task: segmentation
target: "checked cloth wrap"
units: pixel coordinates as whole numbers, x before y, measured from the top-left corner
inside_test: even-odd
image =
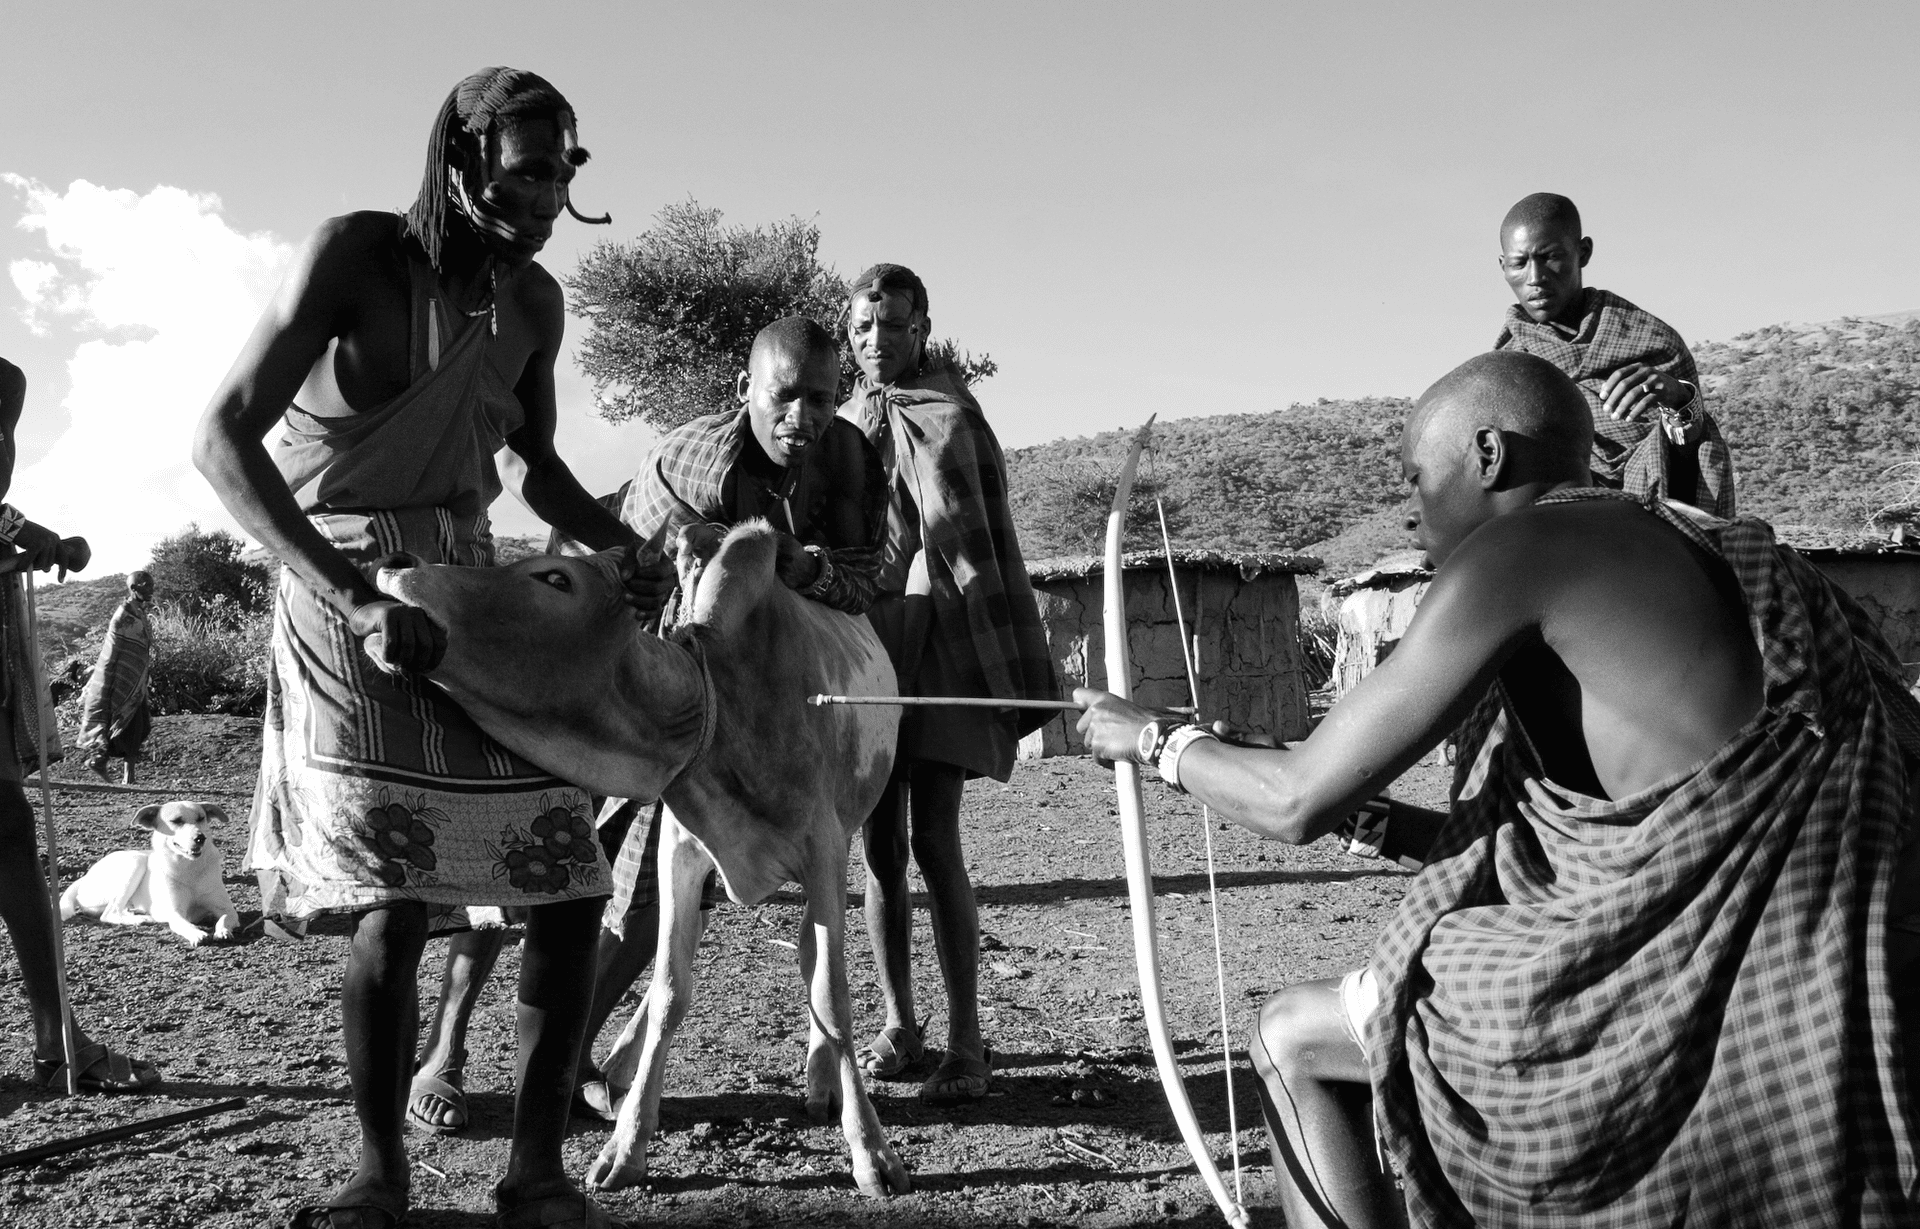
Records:
[[[1667,496],[1668,441],[1654,420],[1614,421],[1604,410],[1600,392],[1608,376],[1631,363],[1644,363],[1699,390],[1701,381],[1693,357],[1679,333],[1659,318],[1611,292],[1590,288],[1584,291],[1583,313],[1576,328],[1532,321],[1516,303],[1509,307],[1493,349],[1511,349],[1549,360],[1575,381],[1592,410],[1595,434],[1590,463],[1596,482],[1638,496]],[[1735,488],[1731,453],[1699,392],[1685,408],[1705,417],[1705,435],[1697,445],[1697,503],[1705,512],[1727,520],[1735,515]]]
[[[1366,1029],[1377,1125],[1417,1225],[1539,1227],[1915,1225],[1913,1119],[1885,952],[1889,922],[1907,929],[1914,904],[1891,894],[1899,859],[1912,853],[1912,770],[1920,750],[1920,706],[1907,694],[1899,665],[1861,610],[1757,520],[1696,522],[1673,504],[1641,504],[1728,564],[1741,589],[1764,666],[1763,710],[1708,760],[1636,796],[1602,801],[1548,782],[1497,682],[1462,728],[1451,815],[1371,960],[1382,998]],[[1540,501],[1629,497],[1587,488]]]

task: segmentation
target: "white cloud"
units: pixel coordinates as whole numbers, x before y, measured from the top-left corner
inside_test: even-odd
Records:
[[[15,260],[8,269],[35,334],[71,334],[70,389],[64,403],[72,424],[47,455],[16,473],[8,501],[60,533],[85,535],[95,551],[94,573],[124,570],[143,564],[154,542],[188,523],[235,528],[189,460],[191,441],[198,418],[280,280],[293,248],[269,233],[243,234],[224,221],[218,196],[162,186],[143,195],[75,180],[63,193],[16,175],[0,176],[25,205],[17,226],[44,241],[47,259]]]

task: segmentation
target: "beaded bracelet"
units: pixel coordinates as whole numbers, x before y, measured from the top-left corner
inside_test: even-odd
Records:
[[[800,591],[802,595],[817,598],[823,596],[828,590],[834,579],[834,568],[828,551],[821,546],[809,544],[803,549],[817,560],[818,572],[815,580]]]
[[[1157,768],[1163,780],[1179,792],[1187,792],[1179,777],[1179,762],[1184,753],[1196,742],[1204,740],[1218,741],[1215,735],[1203,726],[1188,724],[1179,727],[1167,737],[1158,757]]]
[[[27,524],[27,517],[11,505],[0,503],[0,542],[11,544],[15,541],[19,532]]]
[[[1376,858],[1382,856],[1390,814],[1390,804],[1385,798],[1374,798],[1362,804],[1341,826],[1336,833],[1347,842],[1348,852],[1354,856]]]

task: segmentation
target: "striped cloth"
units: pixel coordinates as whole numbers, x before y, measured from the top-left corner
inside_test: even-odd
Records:
[[[677,427],[663,438],[627,490],[621,519],[645,540],[661,533],[669,551],[680,529],[705,522],[727,528],[759,516],[803,542],[827,548],[834,574],[825,592],[811,597],[845,613],[864,614],[876,595],[877,556],[872,546],[885,516],[886,487],[877,456],[854,427],[836,418],[800,464],[783,470],[779,488],[768,483],[742,462],[751,427],[747,409],[708,415]],[[858,542],[834,541],[832,527],[838,519],[835,506],[853,484],[829,465],[832,458],[859,455],[867,468],[863,485],[867,502],[850,518],[867,528]]]
[[[26,598],[24,574],[17,571],[0,575],[0,708],[0,782],[21,782],[33,771],[63,758],[57,726],[47,720],[43,729],[43,715],[53,709],[45,675],[35,671],[31,640],[33,622]],[[0,546],[0,559],[15,553],[10,546]]]
[[[1008,499],[1007,472],[1002,450],[977,403],[956,374],[943,368],[882,388],[863,378],[841,415],[857,423],[891,466],[894,522],[889,537],[906,535],[923,568],[931,604],[930,636],[940,642],[944,684],[954,695],[1014,699],[1058,699],[1059,687],[1035,596],[1021,554]],[[1050,720],[1048,713],[1024,709],[1009,719],[1016,738]],[[903,689],[918,672],[903,669]],[[900,517],[912,518],[913,525],[899,526]]]
[[[407,900],[442,906],[526,906],[609,894],[609,865],[594,835],[588,796],[495,744],[445,693],[418,675],[389,676],[372,665],[343,616],[290,568],[282,568],[273,613],[261,771],[255,794],[247,866],[257,872],[265,914],[298,918]],[[338,419],[289,412],[287,435],[271,455],[310,521],[335,549],[371,577],[381,557],[406,550],[428,564],[492,566],[494,559],[486,507],[501,488],[492,457],[525,414],[489,357],[491,321],[482,316],[455,327],[430,269],[416,256],[412,260],[411,385],[386,405]]]
[[[1705,435],[1698,445],[1694,504],[1722,520],[1735,515],[1735,489],[1731,453],[1711,415],[1706,412],[1695,361],[1680,335],[1663,321],[1610,291],[1585,289],[1583,312],[1577,326],[1535,322],[1516,304],[1510,305],[1493,349],[1512,349],[1550,360],[1577,383],[1593,411],[1595,430],[1591,468],[1597,482],[1637,495],[1668,497],[1669,441],[1654,417],[1635,422],[1613,420],[1602,408],[1601,390],[1608,376],[1631,363],[1644,363],[1696,388],[1696,395],[1685,408],[1705,419]]]
[[[148,688],[148,677],[151,658],[151,617],[149,603],[132,596],[114,610],[95,665],[83,692],[77,749],[90,756],[108,756],[128,759],[137,758],[151,730]]]
[[[1666,504],[1643,505],[1728,563],[1742,590],[1764,664],[1764,709],[1697,769],[1627,799],[1592,799],[1544,780],[1503,690],[1496,684],[1462,729],[1452,814],[1371,961],[1382,999],[1366,1030],[1378,1125],[1417,1225],[1600,1229],[1676,1225],[1888,1226],[1916,1224],[1914,1126],[1885,953],[1896,859],[1913,836],[1911,778],[1920,751],[1920,705],[1907,695],[1900,666],[1860,609],[1756,520],[1696,523]],[[1626,496],[1589,488],[1541,501]]]

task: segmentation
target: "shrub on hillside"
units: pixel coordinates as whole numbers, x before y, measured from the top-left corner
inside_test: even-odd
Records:
[[[1733,452],[1739,511],[1782,523],[1827,524],[1858,528],[1887,506],[1901,502],[1904,494],[1896,467],[1920,457],[1920,320],[1897,323],[1845,319],[1810,328],[1778,325],[1743,334],[1726,343],[1706,343],[1695,349],[1712,408]]]
[[[149,678],[150,698],[154,714],[205,713],[258,717],[264,710],[271,616],[268,610],[240,611],[222,599],[217,599],[195,614],[176,606],[157,607],[153,619],[154,652]]]
[[[218,618],[234,623],[271,607],[272,573],[265,566],[242,559],[243,543],[225,530],[204,531],[194,524],[156,545],[147,568],[155,580],[155,607],[170,606],[189,616]]]
[[[565,280],[570,308],[588,322],[577,362],[592,380],[597,410],[612,423],[638,418],[662,432],[700,416],[735,407],[734,389],[758,330],[780,317],[799,315],[815,319],[835,335],[848,288],[842,277],[818,260],[819,227],[796,216],[764,226],[723,226],[721,212],[690,201],[662,209],[652,226],[628,243],[598,243]],[[929,360],[957,368],[969,385],[994,374],[991,357],[972,358],[946,339],[929,345]],[[843,354],[843,381],[851,379],[850,358]]]
[[[1118,482],[1118,465],[1109,467],[1090,460],[1039,461],[1026,466],[1010,495],[1023,555],[1030,560],[1057,555],[1095,554],[1103,551],[1106,528]],[[1158,476],[1138,475],[1129,499],[1124,541],[1128,550],[1156,549],[1160,542],[1159,516],[1154,499],[1158,496],[1165,508],[1169,532],[1176,540],[1186,521],[1182,497],[1168,493]]]

